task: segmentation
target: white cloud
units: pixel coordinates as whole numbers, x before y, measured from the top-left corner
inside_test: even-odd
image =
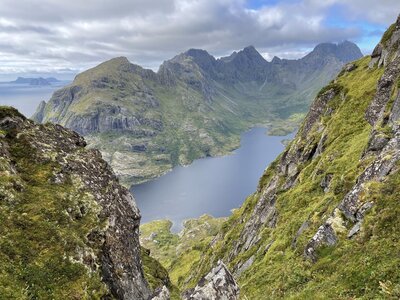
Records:
[[[75,1],[57,0],[1,0],[0,5],[0,70],[46,70],[68,68],[83,69],[115,56],[126,56],[132,61],[148,67],[156,68],[162,61],[189,48],[203,48],[217,56],[226,55],[235,49],[240,49],[248,45],[253,45],[267,56],[280,55],[290,58],[303,54],[304,49],[308,49],[321,42],[357,39],[362,35],[359,27],[351,26],[346,29],[329,27],[324,23],[332,5],[346,7],[345,17],[351,20],[366,20],[384,25],[391,23],[400,7],[400,0],[382,0],[378,2],[370,0],[306,0],[290,1],[275,5],[267,5],[258,9],[247,8],[245,0],[95,0]]]

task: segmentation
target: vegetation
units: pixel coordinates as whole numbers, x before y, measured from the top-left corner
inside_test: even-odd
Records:
[[[59,166],[53,161],[37,161],[35,157],[36,150],[31,148],[23,136],[15,138],[12,130],[8,130],[6,138],[1,138],[0,143],[6,141],[10,146],[9,152],[17,173],[10,171],[10,162],[3,155],[0,159],[0,221],[2,225],[0,229],[0,299],[81,299],[98,298],[109,293],[101,280],[100,273],[91,271],[80,261],[79,252],[92,251],[99,251],[100,245],[90,244],[86,236],[93,230],[100,230],[105,226],[98,216],[99,208],[94,200],[93,196],[84,191],[78,178],[67,178],[64,184],[52,184],[52,179]],[[11,114],[18,115],[14,109],[0,107],[0,117]],[[79,213],[79,207],[85,207],[85,214]],[[73,218],[67,213],[67,209],[72,209]]]
[[[145,277],[148,282],[152,291],[156,290],[157,288],[161,288],[165,285],[168,289],[172,300],[180,300],[180,291],[170,282],[168,271],[155,259],[150,256],[150,251],[142,247],[141,250],[141,256]]]
[[[306,245],[322,223],[328,219],[335,208],[354,184],[356,179],[370,162],[370,158],[360,159],[368,143],[371,127],[364,118],[364,114],[375,93],[378,80],[382,76],[383,69],[368,69],[370,57],[366,57],[356,62],[357,68],[351,72],[345,72],[319,94],[333,88],[336,95],[327,106],[333,111],[321,119],[317,126],[325,128],[323,132],[313,129],[307,139],[319,142],[323,134],[327,136],[324,151],[317,157],[301,165],[297,183],[293,188],[280,190],[277,194],[276,205],[279,216],[276,228],[264,227],[255,234],[260,234],[260,243],[247,250],[239,252],[238,256],[231,258],[229,256],[240,237],[244,227],[260,197],[259,193],[252,194],[241,207],[222,225],[220,234],[221,238],[209,247],[203,258],[191,267],[192,271],[188,281],[183,283],[182,289],[194,286],[202,275],[206,274],[219,258],[224,259],[232,270],[253,256],[254,262],[239,278],[242,299],[264,299],[266,294],[271,299],[347,299],[398,298],[400,278],[396,271],[400,264],[400,258],[398,254],[399,236],[399,228],[398,187],[400,176],[397,171],[384,182],[370,184],[363,201],[372,201],[376,204],[363,223],[361,233],[351,240],[344,235],[353,226],[342,218],[339,212],[335,212],[336,233],[340,235],[339,243],[334,247],[326,247],[318,250],[319,259],[316,264],[304,259],[303,252]],[[267,184],[276,173],[276,168],[281,156],[269,166],[260,181],[259,191]],[[329,191],[325,193],[319,184],[328,174],[332,176]],[[294,238],[299,228],[306,220],[309,226],[297,238],[294,244]],[[302,142],[300,138],[295,138],[291,146]],[[173,265],[170,272],[175,272]]]
[[[192,271],[192,267],[199,262],[202,254],[207,248],[213,237],[216,236],[226,218],[214,218],[208,215],[204,215],[196,219],[190,219],[185,221],[181,232],[177,234],[171,232],[172,222],[168,220],[162,220],[150,222],[142,225],[140,229],[141,233],[141,244],[150,250],[150,255],[156,259],[168,270],[172,283],[179,287],[183,285],[188,275]]]
[[[55,122],[85,135],[90,146],[100,150],[119,176],[124,185],[129,186],[143,182],[161,175],[177,165],[187,165],[197,158],[227,154],[239,146],[240,134],[257,125],[270,127],[270,134],[285,135],[296,130],[318,90],[333,78],[345,62],[335,54],[330,52],[316,51],[297,61],[269,63],[254,49],[239,52],[237,62],[217,60],[204,51],[195,50],[179,55],[161,66],[158,74],[131,64],[123,57],[113,59],[78,75],[71,85],[55,93],[51,99],[36,116],[38,122]],[[361,53],[355,44],[348,44],[356,58]],[[203,61],[212,61],[211,65],[203,66]],[[338,48],[347,46],[340,44]],[[128,122],[132,125],[124,127]]]

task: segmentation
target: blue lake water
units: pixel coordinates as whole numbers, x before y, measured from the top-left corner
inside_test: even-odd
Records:
[[[284,149],[282,139],[291,139],[293,134],[284,137],[280,136],[266,136],[266,128],[254,128],[242,135],[241,140],[241,146],[231,155],[200,159],[185,167],[178,166],[168,173],[152,181],[133,186],[131,190],[141,211],[143,223],[159,219],[168,219],[174,222],[173,231],[181,230],[182,223],[185,219],[198,217],[206,213],[216,217],[229,216],[232,209],[240,206],[249,195],[255,192],[259,180],[265,169]]]
[[[32,86],[28,84],[20,84],[0,83],[0,105],[12,106],[16,108],[23,114],[27,117],[31,117],[34,113],[39,104],[42,100],[47,101],[50,99],[54,91],[68,84],[70,81],[61,81],[48,86]]]
[[[281,140],[293,138],[293,134],[284,137],[266,136],[266,128],[254,128],[242,135],[240,147],[231,155],[196,160],[190,165],[186,167],[178,166],[165,175],[146,183],[134,186],[131,190],[141,211],[143,223],[158,219],[169,219],[174,222],[173,230],[178,231],[181,227],[183,220],[190,218],[196,218],[206,213],[216,217],[229,216],[232,209],[240,206],[249,195],[255,191],[260,177],[267,165],[273,161],[284,148]],[[64,81],[50,86],[34,86],[19,84],[0,83],[0,105],[8,105],[16,108],[27,117],[31,117],[42,100],[48,101],[54,91],[70,82]]]

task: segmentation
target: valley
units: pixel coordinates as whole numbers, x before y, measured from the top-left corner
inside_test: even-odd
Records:
[[[33,5],[0,1],[3,40],[0,44],[0,78],[17,80],[0,83],[0,300],[87,300],[305,300],[314,299],[341,300],[400,299],[400,16],[387,28],[399,3],[346,1],[178,1],[104,1],[100,4],[41,0]],[[56,80],[75,74],[75,70],[84,70],[71,82]],[[232,50],[254,42],[261,47],[259,51],[253,46]],[[138,58],[148,69],[132,62]],[[188,44],[209,49],[188,49]],[[279,54],[297,59],[282,59],[274,55]],[[346,39],[357,41],[365,55],[356,44]]]
[[[141,211],[142,217],[142,224],[154,220],[167,219],[173,222],[173,232],[181,230],[184,219],[196,218],[203,214],[207,214],[217,217],[224,217],[230,215],[232,209],[237,208],[242,204],[244,199],[256,189],[258,180],[262,174],[266,165],[273,161],[284,148],[283,139],[290,140],[295,134],[284,136],[268,136],[265,128],[254,128],[241,135],[241,146],[230,155],[218,157],[212,157],[196,160],[190,165],[185,167],[177,166],[169,173],[149,182],[133,186],[131,190]]]
[[[33,119],[43,123],[49,122],[61,124],[84,135],[90,147],[100,150],[126,187],[153,179],[169,171],[176,165],[187,165],[197,158],[227,154],[239,147],[240,134],[257,125],[267,126],[272,134],[287,134],[294,131],[304,116],[311,101],[321,87],[332,79],[346,63],[362,56],[358,47],[349,41],[338,44],[321,44],[300,60],[288,60],[275,58],[269,63],[251,46],[224,58],[216,59],[204,50],[191,49],[163,63],[157,73],[131,63],[124,57],[114,58],[78,75],[70,85],[55,92],[49,101],[41,103]]]

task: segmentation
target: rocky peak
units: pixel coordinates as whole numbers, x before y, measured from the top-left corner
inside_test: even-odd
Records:
[[[267,62],[261,54],[256,50],[254,46],[250,46],[246,47],[242,50],[238,52],[235,56],[232,61],[234,61],[238,63],[239,64],[244,64],[257,66],[258,65],[263,65],[267,64]]]
[[[201,279],[195,288],[187,291],[181,296],[185,300],[205,300],[209,299],[218,300],[234,300],[239,299],[239,288],[233,276],[222,261],[220,259],[216,266],[205,276]]]
[[[346,41],[342,42],[337,45],[336,54],[337,57],[343,62],[348,62],[356,60],[362,57],[363,55],[361,51],[358,46],[354,43],[346,40]]]
[[[271,63],[276,64],[280,63],[282,60],[282,59],[276,56],[275,55],[271,61]]]
[[[363,56],[359,47],[355,44],[349,41],[345,41],[339,44],[331,43],[322,43],[316,46],[304,59],[326,59],[326,57],[333,57],[344,63],[346,63],[360,58]]]
[[[122,57],[116,57],[109,60],[103,63],[105,65],[110,65],[119,66],[123,65],[130,64],[130,62],[127,57],[126,57],[120,56]]]
[[[214,65],[216,61],[216,59],[206,51],[201,49],[190,49],[184,53],[186,54],[186,55],[191,57],[198,65],[205,69],[210,69],[210,67]]]

